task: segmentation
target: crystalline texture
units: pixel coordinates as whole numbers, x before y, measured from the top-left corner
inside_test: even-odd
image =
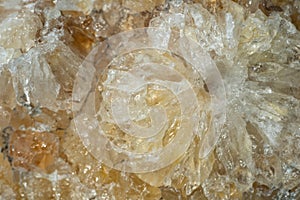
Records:
[[[37,49],[31,49],[28,53],[21,57],[15,60],[11,63],[11,67],[10,69],[13,75],[14,86],[19,103],[23,103],[27,104],[32,103],[37,106],[55,108],[56,105],[54,104],[58,95],[60,85],[57,83],[49,65],[46,61],[45,57],[40,54]],[[44,97],[45,88],[47,88],[47,98]]]
[[[151,0],[147,1],[135,0],[0,0],[0,172],[0,199],[185,199],[197,200],[214,199],[300,199],[300,80],[300,33],[300,0]],[[179,101],[174,94],[161,85],[145,85],[129,79],[144,76],[150,78],[151,73],[171,82],[181,79],[156,64],[164,64],[185,76],[196,93],[200,108],[208,108],[212,97],[207,82],[191,69],[188,62],[179,63],[178,51],[195,58],[198,53],[189,43],[184,42],[177,46],[170,35],[174,31],[178,40],[184,36],[196,42],[209,53],[221,73],[226,89],[226,122],[218,131],[221,136],[213,149],[201,148],[202,136],[210,136],[216,133],[209,129],[208,122],[214,119],[208,111],[196,116],[203,120],[199,124],[203,133],[193,135],[190,144],[179,158],[164,168],[149,173],[123,172],[111,168],[100,162],[86,149],[82,142],[88,139],[78,137],[78,131],[85,133],[92,128],[94,139],[89,142],[99,146],[97,130],[102,127],[109,141],[120,147],[118,151],[127,150],[145,153],[173,142],[181,125]],[[141,49],[116,56],[115,60],[100,59],[95,65],[108,65],[96,79],[104,82],[96,84],[95,105],[90,100],[80,102],[82,96],[89,94],[87,87],[92,71],[85,71],[80,87],[76,97],[73,93],[74,82],[83,60],[96,45],[118,33],[148,26],[163,28],[161,32],[147,31],[154,49]],[[145,138],[135,140],[134,135],[147,136],[153,130],[162,130],[154,142]],[[123,42],[120,48],[127,50],[134,46],[133,40],[138,37],[134,35],[130,38],[120,38]],[[96,109],[98,113],[77,117],[83,102],[88,113]],[[155,51],[169,44],[177,48],[175,53]],[[117,48],[110,44],[103,47],[102,55],[114,52]],[[121,158],[117,164],[122,163],[123,153],[109,151],[111,157]],[[188,138],[183,138],[169,155],[175,154]],[[170,157],[162,160],[149,156],[157,167]],[[207,67],[202,59],[196,59],[204,71]],[[216,111],[224,109],[225,104],[214,104]],[[186,104],[191,103],[191,95],[183,95]],[[141,65],[150,61],[157,63],[147,68]],[[110,108],[112,96],[120,99]],[[137,69],[131,71],[133,61],[139,62]],[[125,94],[138,86],[142,87],[129,95]],[[128,107],[120,101],[131,95],[126,101]],[[114,124],[113,117],[117,118],[120,126]],[[181,91],[182,87],[173,87],[174,91]],[[75,112],[71,112],[72,105],[77,105]],[[166,127],[161,127],[167,116]],[[156,112],[165,107],[166,112]],[[198,157],[208,150],[208,155]],[[137,127],[145,127],[141,133]],[[117,89],[125,91],[122,95]],[[145,44],[142,39],[138,44]],[[187,118],[189,122],[195,119]]]
[[[93,1],[95,0],[61,0],[56,2],[56,8],[60,10],[72,10],[84,12],[85,14],[89,14],[92,11],[93,7]]]
[[[26,170],[36,170],[40,169],[47,172],[53,170],[51,168],[54,162],[58,155],[58,138],[54,134],[48,133],[43,133],[26,131],[26,132],[21,131],[17,131],[12,134],[10,141],[10,149],[9,154],[12,159],[12,164],[14,168],[22,168]]]
[[[19,11],[21,12],[11,14],[11,15],[7,16],[7,18],[2,21],[0,25],[0,46],[4,47],[5,48],[12,48],[16,50],[19,50],[23,52],[27,51],[32,47],[35,45],[35,39],[37,32],[41,27],[42,25],[40,19],[34,14],[30,12],[26,11]]]
[[[150,11],[152,10],[157,6],[163,3],[165,1],[163,0],[150,0],[146,2],[145,1],[137,0],[138,1],[130,0],[123,0],[123,2],[122,2],[124,7],[129,9],[133,12],[138,13],[144,11]]]

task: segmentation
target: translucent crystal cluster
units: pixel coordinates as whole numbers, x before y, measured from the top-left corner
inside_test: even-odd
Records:
[[[16,0],[10,1],[0,0],[0,199],[163,199],[167,200],[180,199],[202,200],[213,199],[300,199],[300,0],[162,0],[137,1],[131,0],[40,0],[34,1]],[[156,155],[151,151],[167,149]],[[104,135],[97,135],[100,129]],[[148,36],[139,38],[139,34]],[[90,63],[96,68],[89,68]],[[166,148],[172,144],[171,150]]]

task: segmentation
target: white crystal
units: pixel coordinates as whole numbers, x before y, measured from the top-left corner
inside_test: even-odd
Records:
[[[55,105],[56,100],[60,87],[61,86],[57,83],[49,65],[46,61],[45,57],[40,53],[41,49],[32,49],[23,56],[13,61],[10,65],[10,69],[12,73],[14,82],[14,87],[17,95],[17,99],[21,104],[23,100],[24,102],[23,95],[27,96],[25,102],[29,103],[30,102],[37,106],[47,107],[55,109],[57,105]],[[45,91],[47,94],[47,98],[45,98]]]
[[[5,48],[12,48],[16,50],[20,50],[24,52],[29,50],[29,49],[35,45],[35,38],[38,30],[41,28],[42,24],[38,16],[30,12],[26,11],[20,11],[19,13],[15,13],[11,14],[5,19],[1,22],[0,27],[0,46],[4,47]]]

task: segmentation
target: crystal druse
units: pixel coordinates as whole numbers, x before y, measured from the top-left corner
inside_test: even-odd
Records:
[[[299,0],[101,0],[0,0],[0,193],[0,199],[150,199],[165,200],[188,199],[192,200],[219,199],[300,199],[300,4]],[[80,104],[80,98],[74,100],[74,88],[78,86],[76,80],[92,50],[116,34],[146,27],[166,30],[161,34],[151,34],[152,44],[160,46],[171,31],[177,33],[176,38],[185,37],[196,44],[210,57],[220,74],[226,95],[225,104],[210,104],[214,96],[206,80],[183,58],[173,53],[159,49],[140,49],[120,55],[112,60],[99,60],[108,64],[95,84],[94,104],[88,97],[85,109],[96,109],[96,115],[80,116],[81,107],[74,110],[74,105]],[[120,170],[102,162],[93,155],[79,133],[85,126],[85,116],[88,121],[92,116],[95,123],[91,128],[101,127],[108,141],[123,151],[131,151],[143,154],[172,144],[180,134],[190,133],[190,142],[186,148],[177,148],[168,154],[178,155],[171,163],[165,164],[167,157],[158,157],[156,161],[161,168],[153,170],[145,167],[148,171]],[[226,109],[226,117],[218,129],[210,129],[215,116],[211,110],[211,105],[217,110]],[[204,137],[213,138],[208,152],[204,153]],[[159,133],[150,139],[143,136],[154,130]],[[141,76],[151,84],[137,83]],[[190,87],[190,93],[180,93],[184,87]],[[123,38],[128,43],[122,43],[129,48],[133,41]],[[193,110],[192,102],[197,102],[198,110]],[[190,55],[198,53],[191,46]],[[131,87],[136,87],[135,91],[127,95]],[[122,153],[109,155],[118,158]],[[183,139],[175,145],[184,145]],[[191,127],[197,122],[198,130]],[[120,99],[114,104],[115,97]],[[86,94],[91,91],[81,91]]]

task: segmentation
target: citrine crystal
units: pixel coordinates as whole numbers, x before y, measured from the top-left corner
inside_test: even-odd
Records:
[[[199,200],[214,199],[218,200],[247,199],[300,199],[300,0],[70,0],[0,0],[0,199],[92,199]]]
[[[51,133],[44,133],[25,131],[16,131],[10,136],[9,151],[9,156],[12,160],[12,166],[15,168],[21,168],[27,170],[36,170],[40,169],[46,172],[52,170],[51,168],[58,156],[58,137]]]

